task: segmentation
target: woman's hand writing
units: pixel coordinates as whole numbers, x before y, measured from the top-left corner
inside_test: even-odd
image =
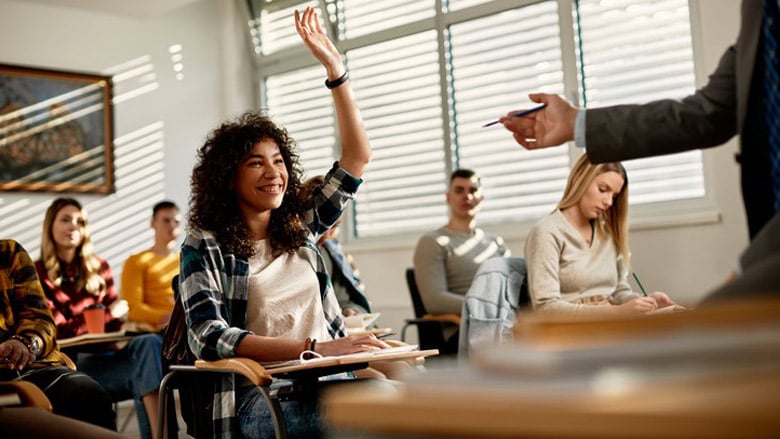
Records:
[[[369,351],[377,349],[382,349],[391,347],[383,341],[378,339],[372,334],[364,334],[362,335],[351,335],[338,339],[327,341],[318,341],[315,346],[316,352],[321,355],[326,356],[341,355]]]
[[[622,314],[640,314],[649,312],[655,310],[658,306],[655,298],[651,297],[638,297],[620,305],[613,307],[614,310]]]
[[[657,291],[650,294],[650,296],[656,300],[657,308],[661,308],[674,305],[676,304],[671,300],[667,294],[662,292]]]

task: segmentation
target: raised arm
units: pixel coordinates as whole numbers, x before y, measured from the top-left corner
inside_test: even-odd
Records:
[[[354,177],[360,178],[371,158],[370,146],[361,116],[349,82],[346,70],[341,55],[321,27],[318,15],[312,7],[308,7],[302,14],[295,10],[295,17],[296,30],[304,43],[316,59],[325,67],[329,86],[333,96],[341,143],[341,156],[338,164]]]

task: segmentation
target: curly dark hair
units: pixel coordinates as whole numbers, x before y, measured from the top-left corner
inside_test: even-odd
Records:
[[[300,165],[295,143],[284,128],[278,126],[265,114],[251,111],[243,114],[234,120],[227,121],[210,133],[205,143],[198,151],[198,160],[191,177],[191,196],[189,202],[189,227],[212,231],[220,244],[228,247],[236,254],[248,257],[254,254],[254,242],[244,221],[233,186],[239,165],[245,161],[256,143],[263,140],[270,140],[278,144],[289,177],[281,205],[271,213],[268,235],[272,249],[276,252],[294,252],[305,242],[308,233],[303,224],[303,205],[296,195],[300,184],[303,171]]]

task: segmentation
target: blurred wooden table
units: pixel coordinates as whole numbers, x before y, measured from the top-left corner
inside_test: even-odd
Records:
[[[780,437],[780,350],[776,349],[777,343],[771,342],[765,353],[761,349],[743,363],[740,356],[729,358],[725,367],[708,366],[709,358],[682,355],[679,360],[663,363],[666,372],[679,370],[683,373],[668,373],[659,379],[652,376],[656,368],[652,360],[640,367],[648,379],[643,383],[611,392],[608,385],[597,392],[591,382],[577,387],[563,385],[556,388],[554,372],[537,378],[548,381],[548,387],[536,386],[535,376],[497,376],[479,368],[450,371],[433,370],[410,381],[399,389],[375,388],[370,385],[343,387],[323,396],[323,416],[334,437],[471,437],[476,438],[505,437],[686,438],[738,438]],[[597,322],[551,321],[539,320],[517,328],[519,337],[530,337],[541,346],[568,352],[579,344],[585,348],[619,343],[631,346],[631,337],[640,337],[651,331],[660,340],[688,337],[693,330],[706,339],[713,332],[736,335],[737,345],[751,333],[770,330],[770,337],[780,329],[780,301],[696,310],[684,313],[653,316],[650,320]]]

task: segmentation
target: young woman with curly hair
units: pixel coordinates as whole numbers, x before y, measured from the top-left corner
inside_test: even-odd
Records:
[[[196,357],[208,360],[239,356],[263,362],[297,359],[305,350],[324,355],[348,354],[388,346],[372,335],[345,336],[341,313],[316,243],[317,237],[334,224],[349,201],[354,198],[364,170],[370,159],[370,147],[360,114],[339,52],[321,29],[318,17],[311,7],[301,14],[295,12],[296,29],[307,48],[325,68],[338,120],[341,156],[309,199],[300,203],[296,196],[300,184],[301,172],[293,140],[266,116],[250,112],[222,125],[211,133],[199,151],[197,163],[193,171],[188,233],[182,246],[180,278],[180,298],[186,318],[188,345]],[[256,387],[246,385],[232,376],[226,376],[216,384],[212,410],[216,436],[227,436],[238,426],[246,438],[272,436],[270,414]],[[290,437],[320,436],[321,430],[316,417],[316,398],[311,401],[282,403]]]

